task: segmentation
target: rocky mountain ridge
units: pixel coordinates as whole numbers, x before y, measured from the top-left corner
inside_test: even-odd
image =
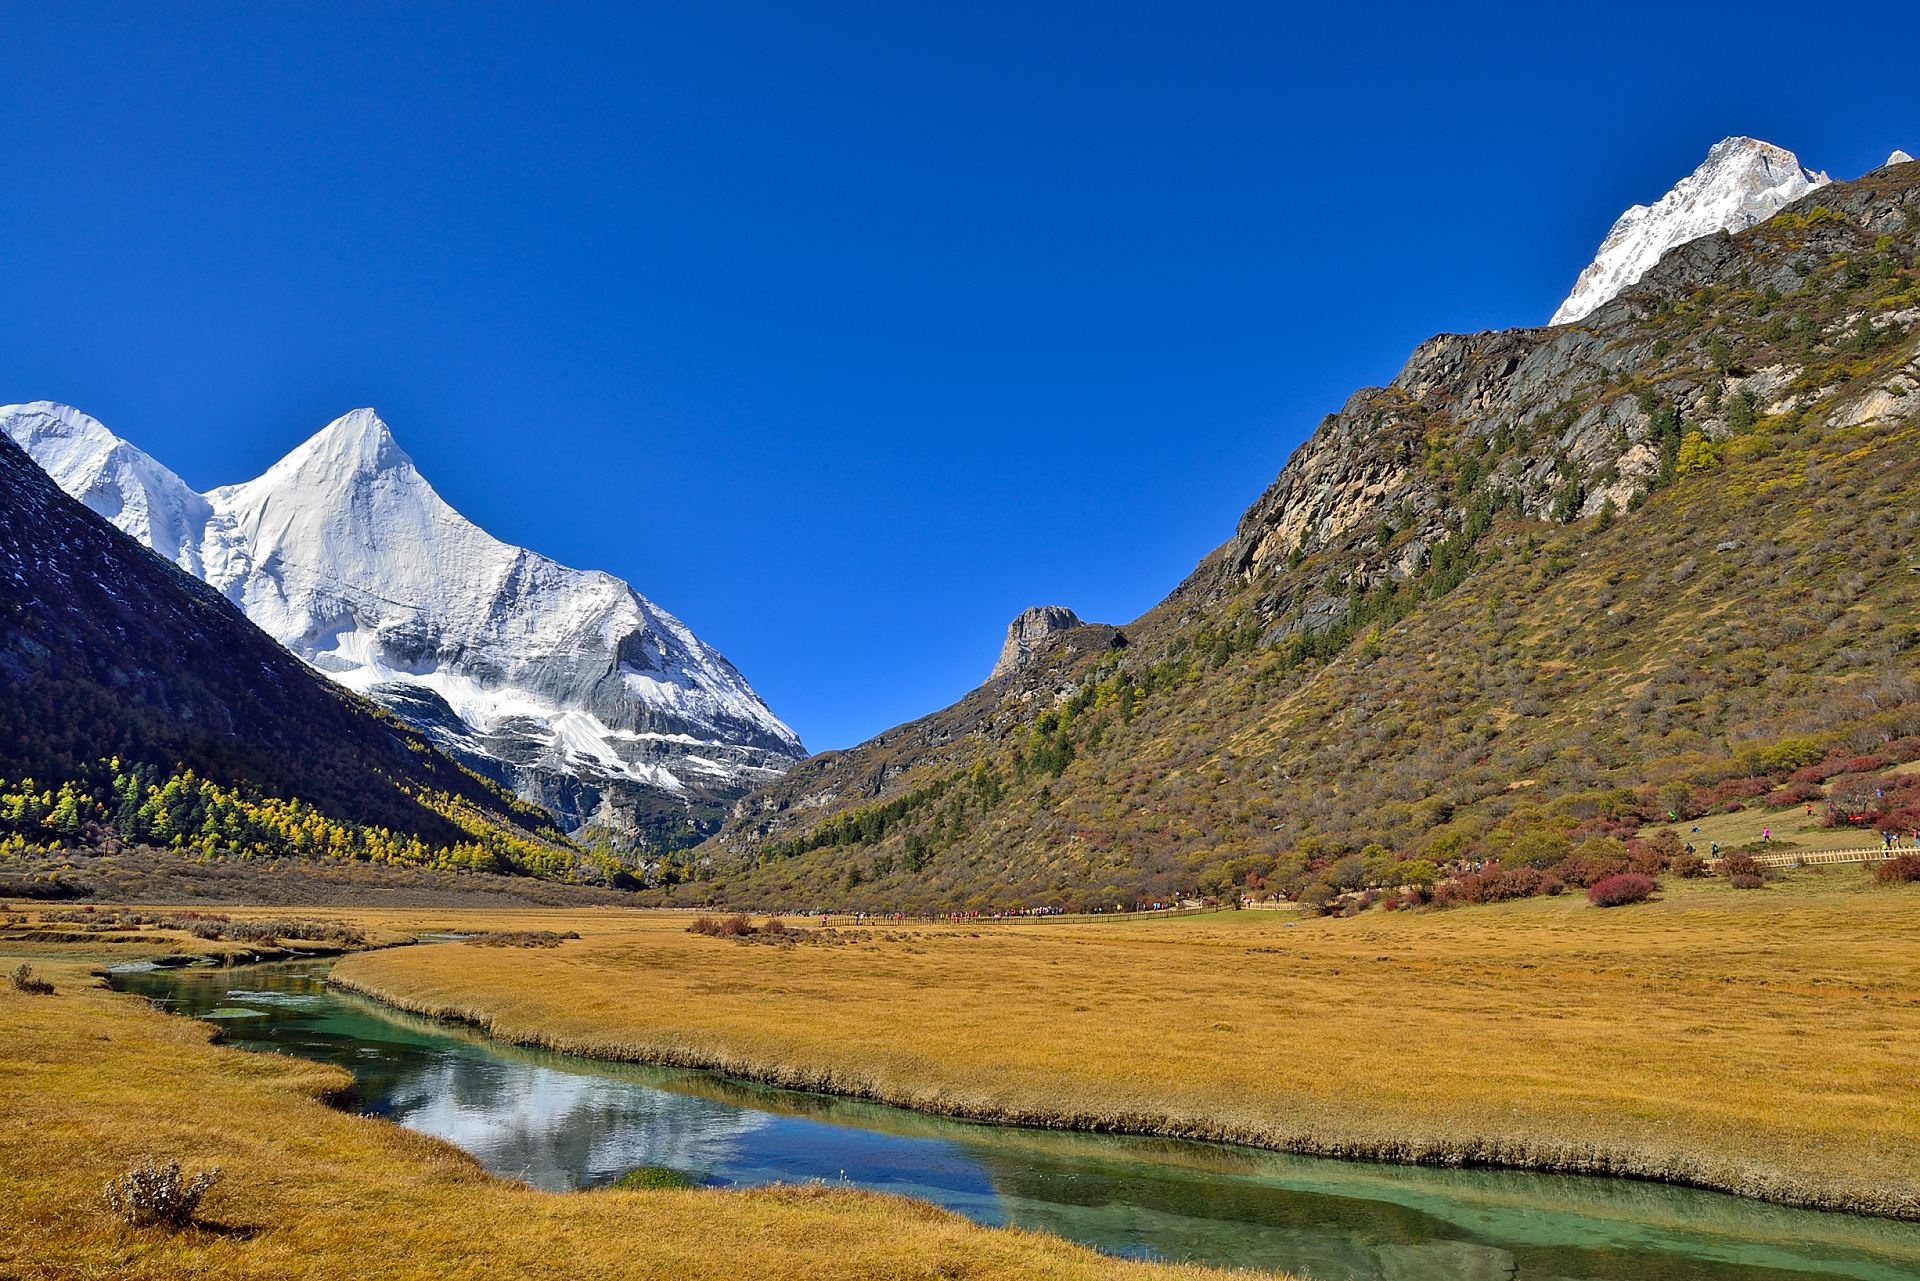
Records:
[[[1301,840],[1418,845],[1467,805],[1493,816],[1506,785],[1523,777],[1549,797],[1598,779],[1675,786],[1745,742],[1789,732],[1846,737],[1907,716],[1906,675],[1856,697],[1878,678],[1847,663],[1900,664],[1875,615],[1914,594],[1898,552],[1856,551],[1858,570],[1831,549],[1912,542],[1915,475],[1900,441],[1920,417],[1920,166],[1904,164],[1819,189],[1747,232],[1716,232],[1674,248],[1632,286],[1573,325],[1432,338],[1387,387],[1360,390],[1302,445],[1224,543],[1154,610],[1124,627],[1124,651],[1074,629],[1052,638],[1039,661],[857,748],[821,757],[747,797],[723,833],[697,851],[704,875],[731,900],[942,904],[1050,894],[1092,902],[1178,888],[1193,866],[1285,850]],[[1807,483],[1875,497],[1865,500],[1775,511],[1763,495]],[[1832,601],[1815,621],[1765,594]],[[1724,653],[1703,659],[1690,638],[1706,618]],[[1760,682],[1754,668],[1799,659]]]

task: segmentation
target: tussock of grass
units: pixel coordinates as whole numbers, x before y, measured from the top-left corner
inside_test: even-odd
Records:
[[[552,1281],[589,1279],[978,1277],[983,1278],[1202,1278],[1223,1275],[1196,1268],[1159,1268],[1113,1260],[1054,1238],[980,1227],[917,1202],[839,1189],[605,1191],[590,1195],[538,1192],[488,1175],[456,1149],[392,1125],[335,1111],[318,1099],[347,1085],[345,1073],[288,1057],[247,1053],[208,1045],[209,1028],[90,985],[83,961],[49,962],[62,997],[36,1001],[0,989],[0,1070],[13,1123],[0,1129],[0,1276],[27,1281],[110,1276],[119,1281],[174,1281],[182,1277],[301,1281],[516,1278]],[[101,1187],[142,1155],[157,1150],[195,1171],[218,1165],[226,1172],[182,1230],[123,1227],[101,1200]],[[466,957],[552,958],[551,952],[453,950]]]
[[[967,1117],[1230,1140],[1296,1151],[1441,1163],[1491,1163],[1652,1177],[1804,1205],[1920,1217],[1920,912],[1915,890],[1874,885],[1864,868],[1792,871],[1761,894],[1738,893],[1720,878],[1669,879],[1659,898],[1620,912],[1596,912],[1577,896],[1519,901],[1454,913],[1373,913],[1341,922],[1254,911],[1179,920],[922,930],[904,946],[856,929],[836,948],[719,948],[686,930],[686,916],[608,915],[581,921],[582,942],[560,953],[487,954],[436,946],[354,955],[335,967],[336,981],[416,1012],[463,1018],[505,1039],[606,1057],[688,1066]]]
[[[524,930],[520,931],[493,931],[469,937],[461,941],[470,946],[528,948],[557,948],[561,942],[580,938],[576,931],[559,932],[547,930]]]

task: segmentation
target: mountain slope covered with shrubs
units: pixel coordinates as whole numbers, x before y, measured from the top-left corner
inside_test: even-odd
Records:
[[[861,747],[815,758],[741,803],[728,829],[667,874],[677,900],[883,908],[1105,908],[1182,894],[1315,893],[1457,881],[1524,866],[1573,884],[1671,859],[1642,826],[1789,794],[1797,777],[1833,778],[1859,755],[1901,756],[1920,732],[1920,265],[1920,163],[1822,189],[1758,228],[1685,244],[1621,297],[1574,325],[1431,339],[1389,386],[1359,392],[1303,445],[1225,543],[1158,607],[1114,636],[1083,627],[1055,637],[1027,667]]]

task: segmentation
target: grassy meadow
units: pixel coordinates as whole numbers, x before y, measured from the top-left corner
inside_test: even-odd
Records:
[[[1372,912],[1345,921],[1269,911],[1092,923],[837,926],[782,944],[689,933],[685,914],[520,912],[517,928],[576,929],[583,937],[546,950],[437,945],[355,954],[338,964],[336,979],[409,1010],[465,1018],[506,1039],[605,1057],[692,1066],[959,1116],[1224,1139],[1304,1152],[1644,1175],[1800,1204],[1920,1216],[1920,887],[1875,887],[1862,867],[1795,870],[1760,891],[1670,877],[1654,902],[1602,911],[1575,894],[1444,912]]]
[[[328,1107],[321,1099],[348,1084],[344,1072],[292,1058],[219,1048],[209,1025],[153,1011],[142,1000],[105,991],[94,972],[105,961],[166,952],[218,952],[222,945],[153,929],[139,942],[62,942],[28,938],[34,922],[17,920],[0,942],[9,972],[23,955],[55,986],[53,995],[30,995],[0,981],[0,1072],[6,1116],[0,1130],[0,1274],[12,1281],[88,1278],[170,1281],[183,1277],[331,1281],[341,1278],[1032,1278],[1204,1278],[1218,1274],[1199,1269],[1129,1264],[1047,1236],[984,1228],[915,1202],[840,1189],[801,1187],[747,1191],[662,1190],[543,1193],[486,1174],[468,1156],[434,1139]],[[180,1159],[189,1171],[218,1164],[224,1175],[202,1204],[198,1225],[178,1232],[119,1226],[101,1202],[104,1183],[147,1152]]]

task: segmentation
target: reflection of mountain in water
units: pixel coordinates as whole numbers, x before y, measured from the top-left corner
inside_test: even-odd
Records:
[[[641,1090],[626,1082],[576,1075],[522,1064],[484,1063],[444,1056],[396,1080],[378,1110],[409,1127],[446,1140],[477,1155],[490,1170],[513,1172],[538,1188],[565,1189],[602,1184],[639,1165],[667,1166],[699,1177],[727,1163],[746,1136],[773,1118],[662,1091]]]

